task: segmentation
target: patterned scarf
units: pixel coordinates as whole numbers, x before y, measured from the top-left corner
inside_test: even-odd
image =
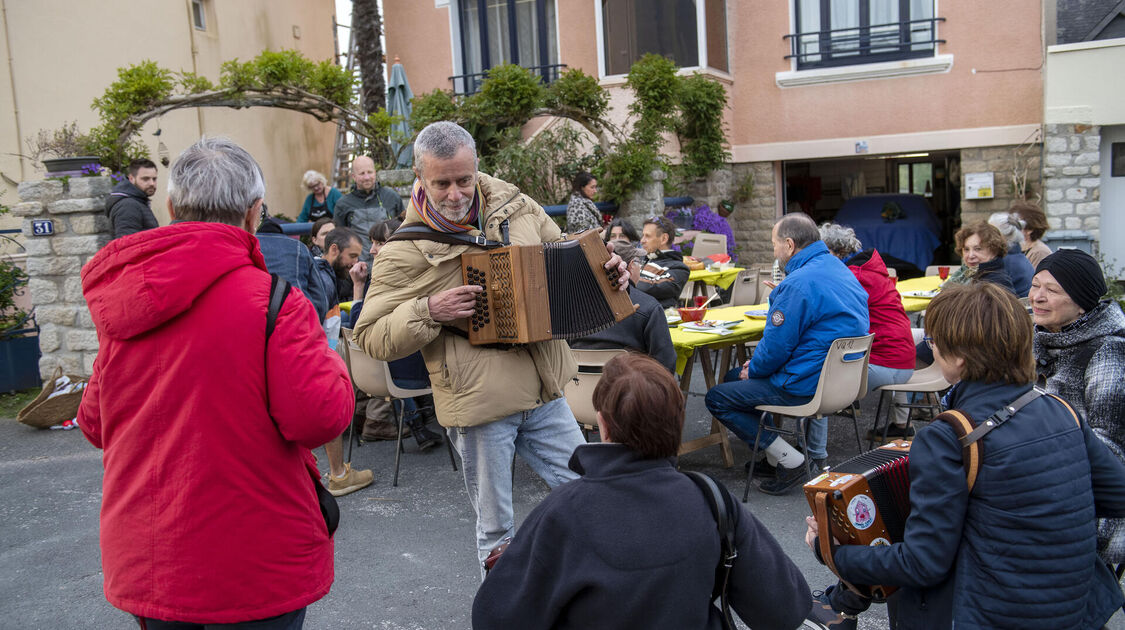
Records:
[[[411,205],[418,213],[424,222],[433,230],[445,233],[462,233],[474,229],[483,196],[478,183],[475,190],[474,198],[470,206],[464,223],[459,223],[449,220],[430,204],[420,180],[415,180],[411,200]]]

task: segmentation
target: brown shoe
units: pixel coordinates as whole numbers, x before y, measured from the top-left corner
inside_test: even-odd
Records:
[[[329,473],[329,480],[327,488],[332,495],[337,497],[342,496],[363,488],[372,484],[373,480],[373,474],[371,470],[358,470],[352,469],[349,462],[345,466],[345,474],[341,477],[335,477]]]
[[[360,441],[369,442],[380,440],[394,440],[398,438],[398,431],[396,426],[389,422],[379,422],[375,423],[369,423],[360,436]]]

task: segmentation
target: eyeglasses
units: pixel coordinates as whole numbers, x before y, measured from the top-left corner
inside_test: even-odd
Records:
[[[929,349],[933,350],[934,346],[934,342],[933,337],[929,336],[924,336],[923,339]]]

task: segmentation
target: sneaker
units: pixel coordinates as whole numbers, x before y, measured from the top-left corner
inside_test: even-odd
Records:
[[[327,488],[332,495],[337,497],[345,495],[363,488],[373,483],[373,474],[371,470],[353,470],[349,462],[345,466],[345,475],[341,477],[336,477],[329,473],[329,480]]]
[[[769,464],[765,458],[763,458],[757,462],[754,471],[754,476],[757,478],[771,478],[776,477],[776,466]],[[751,466],[751,461],[748,460],[744,466],[745,469],[748,473]]]
[[[361,434],[360,439],[363,442],[371,442],[381,440],[396,440],[399,434],[395,424],[388,422],[377,422],[367,425]],[[407,430],[404,426],[404,435]]]
[[[891,424],[887,430],[886,439],[906,439],[913,438],[915,434],[914,426],[906,425]],[[867,436],[868,440],[877,440],[882,439],[882,429],[876,430],[873,429],[868,431]]]
[[[826,595],[823,591],[814,591],[813,606],[802,627],[817,630],[855,630],[857,626],[857,616],[849,615],[835,611],[830,604]]]
[[[759,486],[759,490],[764,493],[774,495],[783,495],[787,493],[795,486],[799,484],[805,479],[806,469],[806,463],[802,463],[799,467],[793,468],[777,467],[776,476],[773,480],[764,480]]]

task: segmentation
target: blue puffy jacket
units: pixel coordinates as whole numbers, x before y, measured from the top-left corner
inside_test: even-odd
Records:
[[[747,371],[750,378],[768,378],[773,385],[793,395],[812,396],[815,392],[824,360],[831,344],[836,338],[868,335],[869,323],[866,292],[851,271],[829,251],[822,241],[816,241],[795,254],[786,265],[787,276],[770,295],[769,316],[763,336],[754,353]]]
[[[1044,395],[982,438],[983,462],[973,490],[968,492],[960,445],[949,425],[938,421],[919,430],[910,450],[910,513],[902,542],[882,547],[842,546],[832,556],[842,577],[855,583],[904,586],[888,600],[894,630],[960,628],[1081,629],[1100,628],[1124,601],[1113,575],[1096,555],[1096,517],[1125,515],[1125,468],[1083,422],[1079,425],[1061,402]],[[955,386],[948,399],[949,407],[960,409],[980,422],[1030,389],[1030,385],[1016,385],[963,382]]]

